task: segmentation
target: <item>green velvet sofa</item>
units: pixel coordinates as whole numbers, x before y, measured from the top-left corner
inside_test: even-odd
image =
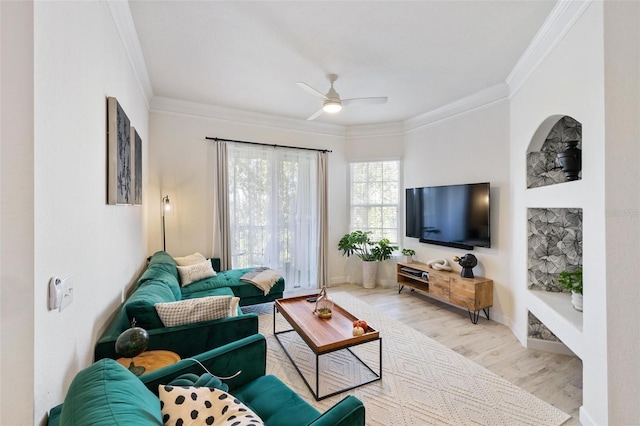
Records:
[[[54,407],[49,413],[48,426],[66,425],[71,426],[90,425],[132,425],[141,426],[162,424],[160,403],[158,397],[158,386],[168,384],[180,376],[191,373],[197,376],[205,372],[203,368],[193,360],[188,359],[149,373],[138,378],[113,360],[104,359],[82,370],[71,383],[63,404]],[[229,386],[229,392],[253,411],[269,426],[293,426],[302,425],[325,426],[361,426],[365,424],[365,408],[361,401],[352,395],[347,396],[324,413],[318,411],[277,378],[271,375],[265,375],[267,350],[265,337],[257,334],[197,355],[195,358],[212,373],[221,377],[230,377],[240,371],[238,375],[223,382]]]
[[[95,345],[94,360],[119,357],[115,351],[115,341],[120,334],[131,326],[132,319],[136,319],[136,325],[147,330],[150,336],[148,350],[161,349],[172,351],[184,358],[195,355],[258,332],[258,319],[256,314],[244,314],[238,308],[238,316],[171,327],[165,327],[155,310],[155,304],[209,296],[228,295],[240,298],[240,306],[269,302],[282,297],[284,289],[284,279],[280,279],[267,295],[253,284],[240,281],[240,277],[252,268],[223,271],[219,271],[219,259],[211,259],[212,265],[217,272],[216,276],[197,281],[185,287],[181,287],[176,263],[172,256],[162,250],[151,256],[147,266],[137,283],[133,293],[129,296]]]

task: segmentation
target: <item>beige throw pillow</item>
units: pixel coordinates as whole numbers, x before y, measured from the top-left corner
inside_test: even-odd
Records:
[[[224,318],[230,316],[230,311],[233,304],[237,306],[237,302],[232,299],[240,299],[229,296],[209,296],[201,298],[188,299],[175,302],[161,303],[155,304],[156,310],[164,326],[169,327]]]
[[[195,253],[187,256],[181,257],[173,257],[176,262],[178,266],[188,266],[200,263],[208,259],[204,256],[198,252]]]
[[[180,283],[182,287],[186,286],[194,282],[207,278],[212,277],[217,275],[210,261],[205,259],[205,261],[195,264],[188,266],[177,266],[178,271],[180,278]]]

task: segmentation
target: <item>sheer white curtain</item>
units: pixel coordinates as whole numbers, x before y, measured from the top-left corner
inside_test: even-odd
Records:
[[[228,159],[229,211],[232,267],[239,268],[257,266],[266,266],[278,271],[284,276],[287,290],[317,288],[318,264],[318,178],[316,152],[310,151],[228,143]]]

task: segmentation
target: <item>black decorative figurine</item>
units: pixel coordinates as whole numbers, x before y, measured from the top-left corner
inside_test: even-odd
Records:
[[[557,157],[565,177],[566,181],[571,181],[578,180],[581,169],[581,150],[577,146],[580,141],[574,140],[576,141],[568,141],[564,142],[565,146],[563,151],[557,153]]]
[[[472,268],[476,266],[478,262],[476,257],[472,254],[469,253],[462,257],[455,256],[453,260],[459,263],[462,267],[461,276],[467,278],[474,278],[474,276]]]

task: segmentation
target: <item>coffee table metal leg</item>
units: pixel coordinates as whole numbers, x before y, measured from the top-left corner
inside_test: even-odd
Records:
[[[381,380],[382,376],[382,338],[378,338],[379,344],[379,372],[375,372],[370,366],[349,348],[345,348],[351,354],[365,367],[375,376],[371,379],[339,390],[325,395],[320,396],[319,387],[319,382],[320,378],[319,371],[319,362],[320,354],[315,355],[316,360],[315,373],[315,391],[307,380],[303,373],[298,366],[292,356],[286,348],[283,342],[279,339],[280,334],[296,331],[292,329],[291,330],[281,331],[274,333],[274,336],[278,342],[305,384],[312,394],[314,398],[318,401],[356,388],[372,382]],[[321,355],[328,355],[330,352]]]
[[[320,355],[316,354],[316,391],[314,397],[315,395],[316,400],[318,400],[320,394],[319,391],[319,356]]]

